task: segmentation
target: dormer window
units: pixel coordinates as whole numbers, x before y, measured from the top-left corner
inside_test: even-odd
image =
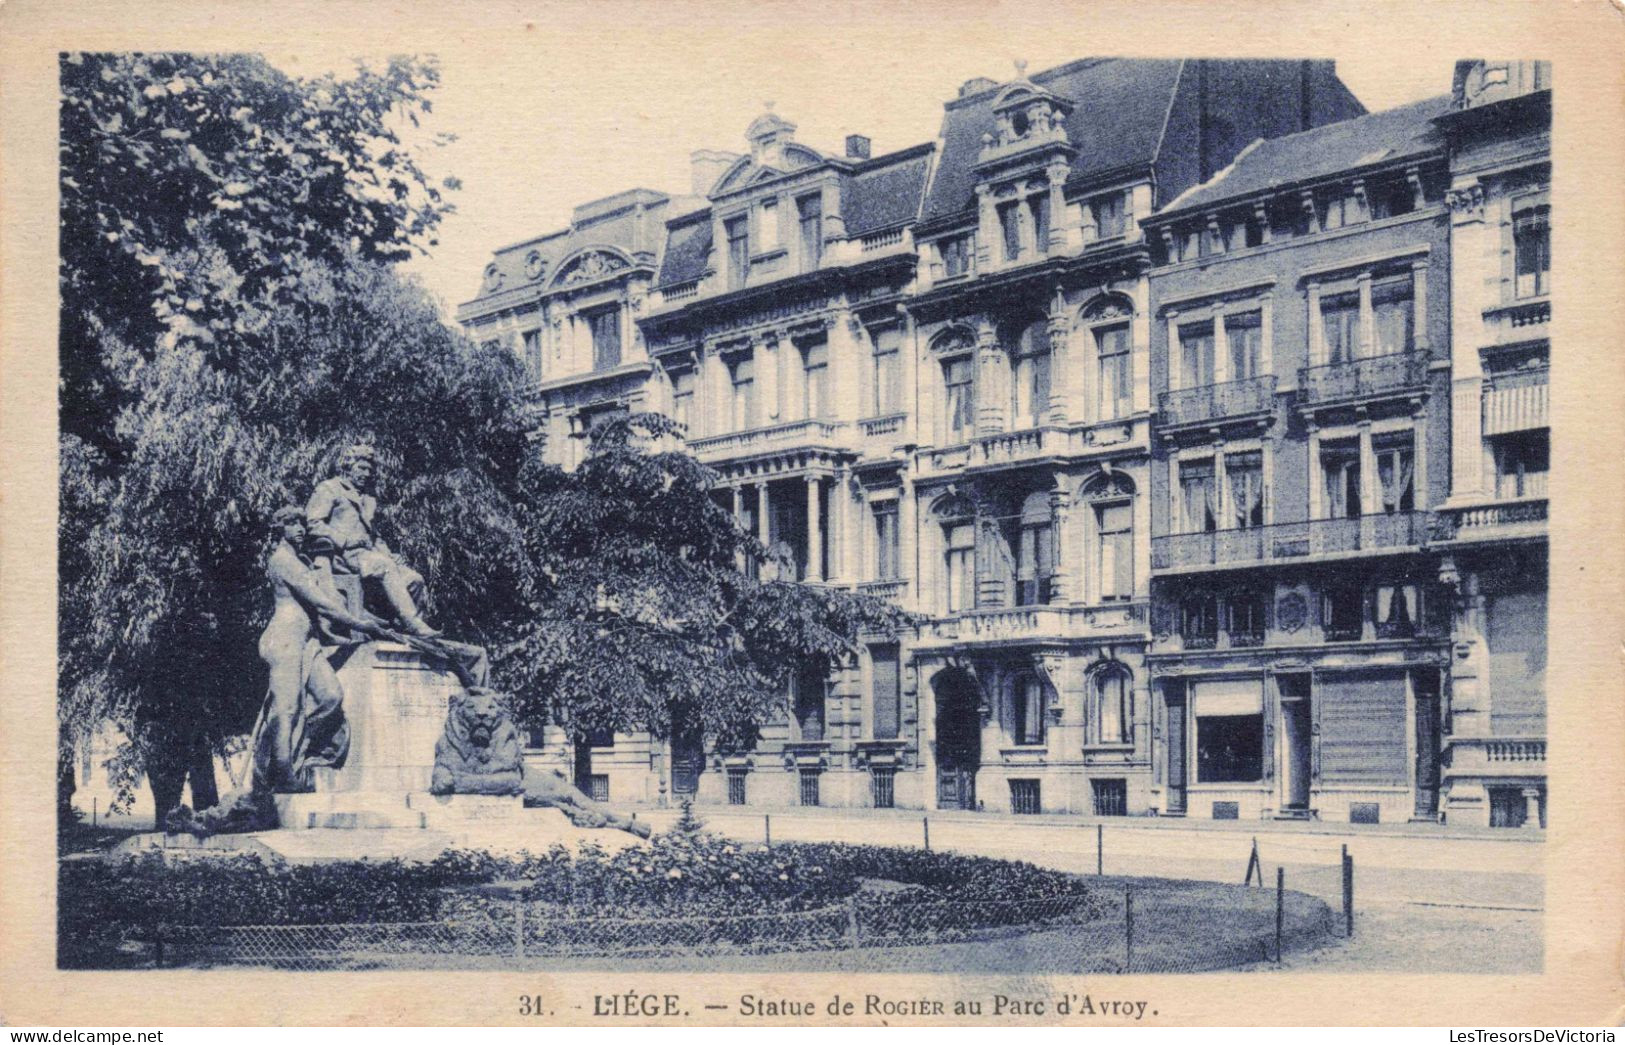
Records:
[[[779,248],[780,240],[778,201],[774,199],[762,200],[758,207],[758,253],[772,253]]]
[[[1032,124],[1026,111],[1017,110],[1011,117],[1011,128],[1016,138],[1024,138],[1028,133]]]
[[[1124,193],[1119,192],[1095,196],[1088,202],[1093,214],[1096,239],[1105,239],[1124,235],[1126,231],[1126,219],[1124,203]]]
[[[1021,252],[1020,207],[1019,201],[1010,201],[998,205],[997,212],[1003,247],[1003,260],[1008,261],[1018,260]]]
[[[974,236],[967,234],[945,239],[939,242],[938,249],[944,278],[951,278],[967,274],[971,271],[974,248]]]

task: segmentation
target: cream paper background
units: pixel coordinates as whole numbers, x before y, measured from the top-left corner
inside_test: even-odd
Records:
[[[1603,0],[1576,2],[1077,2],[835,3],[831,2],[505,3],[54,3],[13,0],[0,7],[0,603],[0,1023],[15,1025],[518,1024],[518,995],[542,993],[559,1016],[535,1022],[589,1022],[594,993],[681,991],[698,1024],[707,1002],[736,1004],[741,992],[804,998],[875,991],[892,997],[1091,992],[1097,997],[1148,999],[1162,1024],[1616,1025],[1625,1020],[1625,685],[1621,685],[1622,431],[1625,406],[1622,256],[1625,252],[1625,13]],[[705,44],[718,34],[759,39],[763,53],[819,63],[819,53],[796,48],[798,26],[862,34],[878,31],[918,34],[912,61],[926,64],[943,32],[986,41],[989,69],[1023,53],[1022,40],[1077,34],[1076,54],[1168,56],[1428,56],[1441,68],[1441,93],[1456,57],[1550,58],[1555,64],[1554,184],[1556,309],[1551,393],[1555,424],[1548,690],[1551,756],[1544,976],[1243,974],[1025,979],[900,975],[609,974],[58,972],[54,960],[56,184],[57,52],[64,50],[261,50],[294,55],[303,47],[357,54],[432,52],[466,61],[543,60],[556,49],[602,49],[620,56],[654,47],[692,60],[697,79],[722,76]],[[495,77],[490,104],[517,107],[541,102],[503,96]],[[587,81],[548,99],[562,107]]]

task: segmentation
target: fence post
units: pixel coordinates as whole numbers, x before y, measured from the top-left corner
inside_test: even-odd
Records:
[[[162,967],[164,960],[164,941],[163,936],[162,923],[154,924],[153,932],[153,936],[155,951],[155,958],[154,956],[155,967]]]
[[[1125,958],[1124,973],[1131,972],[1133,948],[1133,895],[1131,887],[1125,887]]]
[[[1259,887],[1264,886],[1264,879],[1256,836],[1252,839],[1252,847],[1244,878],[1244,885],[1251,885],[1256,871]]]
[[[924,846],[925,851],[929,852],[931,848],[929,830],[929,821],[928,817],[922,817]]]
[[[1277,866],[1277,880],[1275,922],[1276,964],[1281,963],[1284,932],[1284,867]]]
[[[1103,825],[1097,822],[1097,876],[1103,876]]]
[[[764,814],[764,833],[766,846],[770,848],[772,844],[771,835],[770,814]]]
[[[855,899],[849,896],[844,903],[847,921],[846,932],[849,944],[854,947],[858,946],[860,937],[859,924],[857,916]]]
[[[514,954],[516,958],[521,959],[525,958],[524,935],[525,930],[524,913],[524,905],[522,901],[516,901],[514,905],[515,919],[514,918],[515,938]]]
[[[1354,863],[1352,856],[1348,855],[1345,848],[1342,865],[1343,900],[1345,924],[1345,933],[1347,938],[1351,938],[1353,934],[1354,920]]]
[[[93,796],[93,827],[99,826],[99,796]]]

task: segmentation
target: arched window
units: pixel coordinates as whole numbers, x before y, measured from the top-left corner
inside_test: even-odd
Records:
[[[975,604],[975,522],[972,507],[956,495],[941,498],[933,507],[933,515],[941,529],[942,547],[940,590],[942,594],[939,612],[949,615],[973,608]]]
[[[1133,742],[1132,679],[1127,669],[1119,665],[1100,668],[1092,677],[1090,692],[1092,704],[1090,718],[1090,734],[1093,741],[1099,744],[1129,744]]]
[[[1037,427],[1045,422],[1050,399],[1051,359],[1047,320],[1040,319],[1027,324],[1009,341],[1012,376],[1011,428],[1016,430]]]
[[[1109,420],[1128,416],[1132,411],[1132,393],[1133,387],[1131,322],[1133,315],[1132,301],[1122,296],[1109,296],[1098,300],[1088,306],[1082,314],[1082,321],[1088,332],[1088,341],[1096,356],[1095,383],[1095,406],[1097,420]]]
[[[1088,553],[1097,598],[1102,601],[1131,599],[1135,589],[1133,519],[1134,484],[1125,476],[1116,472],[1100,474],[1085,484],[1083,495],[1089,506],[1091,543]]]
[[[1016,552],[1016,579],[1015,604],[1019,606],[1045,604],[1051,600],[1055,560],[1054,549],[1053,520],[1048,491],[1036,491],[1025,499],[1019,521]]]
[[[1045,713],[1048,701],[1047,688],[1036,674],[1022,673],[1011,680],[1009,692],[1009,735],[1015,745],[1042,745],[1045,741]]]
[[[932,352],[938,359],[942,373],[944,392],[940,443],[949,444],[969,441],[974,429],[976,403],[973,340],[969,333],[955,328],[938,337],[932,344]]]

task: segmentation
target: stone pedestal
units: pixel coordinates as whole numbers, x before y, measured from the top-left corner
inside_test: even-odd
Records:
[[[358,646],[343,664],[335,666],[344,691],[344,712],[350,728],[350,749],[342,769],[317,769],[314,782],[316,793],[385,792],[398,797],[407,792],[428,790],[433,766],[435,745],[443,731],[451,695],[462,688],[457,676],[446,667],[431,663],[409,646],[380,642]]]

